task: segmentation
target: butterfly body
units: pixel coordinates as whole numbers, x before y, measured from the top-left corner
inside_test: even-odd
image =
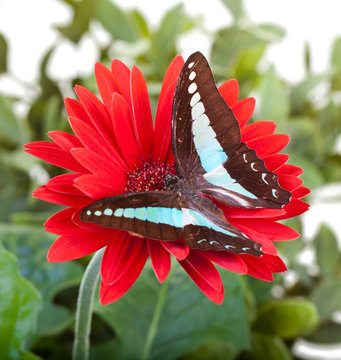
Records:
[[[80,219],[102,226],[130,231],[149,238],[162,241],[172,241],[182,237],[189,247],[205,250],[223,250],[238,254],[248,254],[262,257],[261,245],[250,239],[241,231],[227,222],[222,210],[208,198],[212,195],[217,201],[226,205],[252,209],[265,207],[279,209],[290,201],[291,194],[279,186],[277,175],[266,168],[264,163],[255,152],[242,142],[239,125],[232,111],[220,95],[215,85],[212,73],[206,60],[202,54],[198,52],[191,55],[181,71],[175,91],[172,112],[172,146],[176,174],[167,173],[164,178],[164,191],[132,192],[97,200],[82,210]]]

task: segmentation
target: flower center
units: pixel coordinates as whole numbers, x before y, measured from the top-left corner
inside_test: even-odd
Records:
[[[176,173],[175,166],[173,165],[155,163],[150,163],[144,162],[142,168],[136,168],[133,172],[128,173],[128,177],[127,184],[125,191],[128,192],[156,191],[165,191],[169,190],[165,183],[165,175],[170,174],[175,175]]]

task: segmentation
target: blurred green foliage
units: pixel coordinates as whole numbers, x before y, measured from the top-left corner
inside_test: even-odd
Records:
[[[98,61],[108,65],[113,57],[121,57],[130,64],[136,63],[142,70],[147,80],[154,112],[163,76],[169,63],[178,53],[179,36],[194,29],[205,32],[200,18],[194,18],[185,13],[183,5],[177,5],[166,13],[157,27],[151,27],[144,15],[137,10],[124,10],[115,2],[108,0],[63,0],[74,12],[69,25],[56,27],[61,39],[50,47],[40,63],[40,77],[34,87],[36,96],[31,98],[26,116],[19,116],[15,110],[16,104],[27,103],[27,99],[0,96],[0,238],[4,247],[0,248],[0,357],[6,359],[51,359],[70,358],[77,290],[87,259],[68,263],[48,263],[45,258],[48,249],[55,237],[42,231],[42,222],[58,208],[31,198],[31,191],[39,185],[39,178],[60,175],[61,170],[24,154],[21,147],[24,143],[35,140],[46,140],[48,130],[68,130],[62,95],[76,83],[83,85],[96,93],[96,84],[93,76],[60,81],[51,79],[47,70],[51,58],[63,39],[77,44],[86,34],[92,38],[99,51]],[[185,274],[176,267],[172,276],[165,285],[160,286],[148,266],[128,294],[114,304],[104,307],[96,304],[92,335],[91,359],[126,359],[138,359],[143,355],[151,359],[298,359],[292,352],[297,337],[317,343],[341,342],[341,324],[335,321],[334,313],[341,310],[341,257],[335,234],[326,226],[322,226],[315,239],[309,242],[302,238],[289,243],[279,243],[278,247],[296,280],[289,282],[280,274],[272,284],[222,271],[227,293],[223,306],[215,306],[199,292]],[[240,0],[221,0],[233,16],[233,23],[213,33],[210,60],[217,82],[236,77],[240,84],[240,98],[254,93],[259,100],[253,120],[270,119],[277,121],[279,130],[290,134],[293,140],[288,149],[293,162],[305,170],[303,178],[307,186],[315,189],[341,179],[341,156],[335,153],[335,142],[341,131],[341,105],[338,98],[341,87],[341,37],[335,41],[328,74],[311,74],[309,47],[305,49],[306,78],[294,86],[279,78],[273,65],[266,68],[259,66],[269,45],[282,39],[286,31],[274,24],[255,24],[250,21]],[[8,47],[5,37],[0,34],[0,76],[8,74]],[[100,46],[91,28],[92,23],[100,24],[111,38],[110,46]],[[299,260],[298,253],[308,249],[314,254],[315,262],[306,267]],[[288,220],[288,225],[301,232],[300,220]],[[316,90],[323,85],[325,92],[316,99]]]

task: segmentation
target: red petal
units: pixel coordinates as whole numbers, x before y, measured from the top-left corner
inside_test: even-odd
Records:
[[[236,223],[239,222],[251,229],[260,233],[263,233],[269,239],[273,241],[283,241],[292,240],[297,238],[301,235],[286,225],[267,219],[255,219],[249,218],[251,219],[236,219]]]
[[[239,101],[232,107],[232,110],[235,116],[239,123],[241,129],[248,121],[249,121],[254,111],[255,105],[255,99],[252,97],[248,98],[246,98]]]
[[[103,137],[109,146],[116,145],[111,120],[105,107],[101,101],[93,94],[88,90],[80,86],[76,86],[75,90],[84,108],[88,114],[94,126],[97,130]]]
[[[231,222],[231,226],[232,225],[238,228],[248,237],[258,243],[262,245],[262,252],[268,254],[277,255],[277,250],[275,246],[272,241],[268,239],[266,235],[262,232],[257,231],[252,228],[248,226],[248,220],[243,219],[239,219],[236,221]]]
[[[271,171],[275,171],[288,161],[289,157],[289,155],[283,154],[274,154],[272,155],[266,156],[262,158],[264,161],[267,169]]]
[[[56,176],[47,182],[46,187],[50,190],[61,193],[80,196],[81,196],[85,195],[74,186],[74,180],[78,178],[81,174],[73,173],[66,173],[68,174],[64,174]]]
[[[238,101],[239,89],[238,81],[235,79],[231,79],[231,80],[224,82],[218,89],[220,93],[220,94],[224,99],[228,106],[231,108],[236,105],[237,101]]]
[[[210,286],[208,282],[201,276],[199,274],[190,262],[186,259],[179,262],[180,264],[188,274],[194,282],[205,295],[216,304],[221,304],[223,300],[224,296],[224,288],[222,287],[220,291],[215,290],[214,288]]]
[[[117,281],[130,270],[140,253],[141,247],[145,247],[144,240],[136,237],[131,236],[128,232],[117,230],[108,245],[103,256],[101,267],[101,272],[102,280],[105,285],[110,285]]]
[[[93,199],[98,199],[115,195],[123,193],[126,186],[126,175],[118,173],[113,176],[109,178],[95,175],[85,175],[78,177],[75,181],[75,186],[83,193],[87,196]]]
[[[303,170],[299,167],[289,164],[284,164],[284,165],[277,169],[276,172],[278,174],[288,175],[297,176],[301,175],[303,172]]]
[[[111,70],[113,74],[113,77],[117,91],[128,103],[129,104],[131,104],[130,89],[130,71],[128,67],[123,63],[116,59],[112,61]]]
[[[69,152],[62,149],[56,144],[51,142],[45,141],[38,141],[24,145],[27,148],[26,152],[41,159],[50,163],[56,166],[77,172],[85,173],[89,172],[82,166],[81,166]]]
[[[72,208],[67,208],[58,212],[52,216],[46,221],[44,225],[46,231],[59,235],[66,234],[78,233],[79,228],[73,223],[71,219],[76,209]]]
[[[165,249],[179,260],[179,261],[185,259],[188,255],[190,251],[190,249],[181,238],[180,240],[172,241],[163,241],[162,244]]]
[[[263,255],[262,259],[267,266],[271,272],[276,273],[283,272],[287,270],[287,268],[284,262],[277,256],[270,255],[264,254],[266,255]]]
[[[253,209],[233,208],[224,206],[220,206],[220,207],[224,212],[225,216],[228,218],[266,218],[283,215],[286,213],[283,209]]]
[[[166,280],[170,270],[171,264],[169,252],[165,250],[160,241],[155,240],[147,239],[148,250],[152,265],[156,276],[161,283]]]
[[[263,255],[261,258],[249,255],[241,255],[247,267],[247,273],[252,276],[261,280],[266,281],[273,281],[274,279],[272,273],[262,258],[267,255]],[[266,256],[265,259],[267,259]]]
[[[201,254],[201,251],[191,250],[189,254],[186,259],[186,260],[198,274],[201,278],[205,280],[209,285],[219,292],[223,286],[221,278],[219,273],[215,267],[209,259]]]
[[[140,70],[135,66],[133,66],[131,74],[130,85],[131,83],[131,96],[133,115],[133,122],[135,130],[135,133],[137,140],[141,145],[144,157],[144,159],[149,159],[151,150],[153,130],[153,123],[151,110],[150,105],[148,92],[145,80]]]
[[[86,256],[100,249],[108,244],[112,235],[111,233],[93,233],[84,231],[83,234],[61,236],[54,242],[50,248],[47,256],[47,260],[51,262],[55,262],[68,261],[80,258],[81,257]]]
[[[102,305],[106,305],[115,301],[122,297],[130,288],[134,284],[141,272],[147,260],[148,256],[147,248],[145,245],[141,247],[140,251],[130,269],[117,281],[113,285],[109,286],[106,285],[102,282],[100,286],[100,301]]]
[[[298,188],[303,184],[303,180],[296,177],[297,176],[285,175],[279,175],[278,181],[280,186],[290,192],[291,192],[297,189]]]
[[[52,191],[45,186],[40,186],[31,194],[35,197],[42,200],[53,203],[61,205],[70,206],[84,206],[88,204],[89,203],[89,199],[87,197],[81,196],[72,195],[68,194],[64,194]]]
[[[226,251],[213,251],[207,250],[209,251],[204,251],[202,254],[220,266],[228,270],[236,273],[245,274],[247,270],[247,268],[241,257],[237,255],[230,253]]]
[[[137,140],[136,136],[133,122],[128,104],[122,96],[116,93],[112,99],[112,103],[111,110],[113,125],[119,147],[127,163],[132,170],[135,166],[140,167],[142,163],[140,159],[143,158],[142,150],[141,145]]]
[[[73,148],[81,146],[81,143],[77,137],[71,134],[61,131],[49,131],[48,135],[53,141],[63,149],[68,151]]]
[[[292,192],[292,196],[297,198],[299,199],[304,197],[308,195],[309,193],[310,195],[311,190],[309,188],[303,186],[299,187],[299,188]]]
[[[122,168],[117,168],[117,164],[109,161],[101,156],[90,150],[86,148],[78,148],[71,150],[72,155],[87,169],[92,173],[96,174],[96,175],[105,177],[108,176],[110,178],[122,173]],[[128,171],[127,167],[124,172]]]
[[[102,157],[103,161],[110,163],[112,163],[117,167],[117,171],[121,171],[123,172],[127,170],[127,166],[121,157],[119,153],[115,150],[113,146],[108,145],[102,135],[82,121],[76,118],[70,117],[69,120],[71,126],[73,130],[77,135],[80,139],[84,146],[88,148],[97,154]]]
[[[87,123],[89,125],[93,126],[93,125],[87,113],[82,105],[80,101],[73,99],[69,98],[65,98],[65,105],[66,111],[69,117],[70,116],[75,117],[80,119]]]
[[[247,144],[250,148],[255,150],[258,156],[262,158],[269,155],[277,153],[283,149],[290,141],[290,137],[285,134],[274,134],[270,135],[267,135],[247,142]]]
[[[273,134],[276,128],[276,123],[273,121],[257,121],[259,122],[252,123],[247,125],[242,128],[241,132],[242,138],[241,137],[242,142],[247,142],[262,136],[267,135]]]
[[[309,209],[309,205],[303,201],[295,198],[292,198],[289,204],[285,205],[282,209],[286,211],[286,214],[281,216],[275,217],[273,218],[276,220],[280,220],[289,218],[297,216],[303,213]]]
[[[114,93],[118,91],[117,86],[116,88],[114,78],[112,73],[107,67],[100,63],[96,63],[95,68],[95,75],[97,84],[100,94],[108,112],[110,113],[111,107],[112,97]]]
[[[158,102],[155,120],[155,129],[153,138],[152,153],[152,157],[154,161],[168,162],[167,160],[171,151],[171,119],[173,98],[177,80],[184,63],[184,61],[181,56],[177,56],[171,63],[168,68],[164,78]]]

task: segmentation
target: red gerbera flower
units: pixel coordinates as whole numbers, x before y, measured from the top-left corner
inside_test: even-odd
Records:
[[[294,239],[300,236],[297,232],[275,221],[299,215],[308,209],[308,205],[299,199],[310,193],[298,177],[302,172],[301,168],[286,164],[289,155],[279,154],[289,141],[288,135],[274,134],[276,124],[272,121],[262,121],[247,125],[256,104],[253,98],[238,100],[238,84],[236,80],[226,81],[218,90],[231,108],[241,127],[242,140],[263,159],[268,169],[278,174],[280,186],[292,193],[291,201],[282,209],[261,209],[251,210],[221,206],[229,223],[240,229],[250,238],[261,244],[264,255],[260,258],[245,254],[237,255],[224,251],[202,251],[189,248],[182,239],[167,242],[148,239],[119,230],[99,227],[93,224],[85,223],[79,219],[80,210],[95,200],[129,191],[148,191],[162,188],[164,174],[175,172],[171,146],[171,116],[173,96],[178,77],[184,63],[182,57],[178,56],[171,62],[164,79],[157,108],[154,127],[146,84],[142,74],[135,65],[130,71],[119,59],[112,62],[111,71],[101,64],[96,64],[95,74],[102,101],[85,88],[78,86],[74,88],[80,100],[66,99],[66,108],[74,135],[59,130],[48,133],[53,142],[40,141],[27,144],[27,152],[71,172],[53,178],[44,186],[39,187],[33,194],[37,198],[68,207],[54,215],[45,223],[46,230],[61,236],[52,244],[47,257],[49,261],[68,261],[88,255],[106,246],[101,267],[100,299],[104,305],[115,301],[125,294],[137,279],[149,256],[156,276],[161,283],[167,278],[171,265],[171,255],[175,256],[180,264],[205,295],[220,305],[224,296],[224,288],[219,274],[213,263],[236,273],[247,274],[266,281],[273,281],[273,273],[286,271],[285,263],[278,257],[274,242]],[[149,159],[147,163],[139,159]]]

